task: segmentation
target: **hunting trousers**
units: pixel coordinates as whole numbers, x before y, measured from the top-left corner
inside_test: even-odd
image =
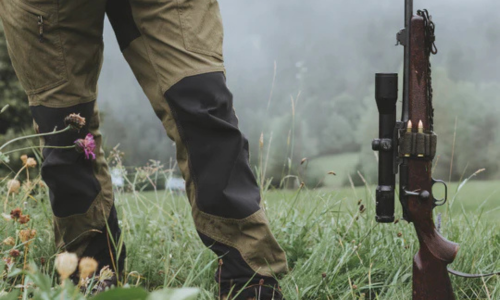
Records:
[[[96,160],[89,160],[73,149],[43,148],[42,177],[49,187],[57,246],[79,255],[95,257],[102,265],[111,264],[110,245],[106,227],[107,222],[115,240],[120,234],[111,181],[102,146],[97,105],[97,82],[103,58],[103,24],[106,13],[112,25],[121,50],[168,135],[176,143],[178,164],[183,174],[196,228],[203,243],[223,259],[218,276],[223,292],[261,284],[276,286],[275,277],[287,272],[286,256],[269,229],[268,221],[260,205],[260,192],[248,161],[248,142],[238,128],[238,121],[233,108],[233,98],[226,85],[222,51],[223,29],[217,0],[0,0],[0,13],[13,66],[21,84],[27,93],[36,128],[42,133],[64,128],[64,118],[71,113],[77,113],[86,118],[87,124],[79,132],[71,131],[44,138],[43,144],[53,146],[72,145],[74,141],[90,133],[95,137],[96,146]],[[118,266],[123,265],[124,253],[117,258]],[[261,290],[261,299],[272,299],[265,294]],[[256,296],[251,287],[246,296]]]

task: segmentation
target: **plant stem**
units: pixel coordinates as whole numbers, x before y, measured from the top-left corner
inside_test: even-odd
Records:
[[[38,137],[53,135],[65,132],[71,129],[70,125],[69,127],[68,125],[67,127],[59,131],[55,130],[51,132],[39,134],[30,135],[16,138],[12,140],[11,140],[0,147],[0,151],[1,150],[7,146],[12,143],[20,140]]]
[[[33,146],[17,149],[2,153],[5,154],[9,154],[20,151],[28,150],[36,148],[41,148],[58,149],[69,149],[77,147],[74,145],[70,145],[72,146]]]

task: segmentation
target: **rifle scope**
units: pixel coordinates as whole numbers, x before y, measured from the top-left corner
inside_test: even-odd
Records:
[[[374,140],[372,144],[372,149],[379,152],[378,185],[376,192],[376,222],[387,223],[394,221],[395,191],[395,178],[396,174],[394,167],[396,163],[397,147],[396,138],[397,140],[396,121],[396,104],[398,96],[398,74],[394,73],[387,74],[377,73],[375,83],[375,96],[379,112],[379,138]]]

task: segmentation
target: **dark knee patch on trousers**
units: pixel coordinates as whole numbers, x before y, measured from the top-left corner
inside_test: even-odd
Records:
[[[88,209],[101,190],[101,187],[94,174],[92,161],[86,159],[82,153],[78,153],[74,148],[68,149],[58,149],[44,148],[42,152],[44,159],[42,166],[41,173],[43,179],[49,188],[52,208],[55,216],[62,218],[77,214],[85,213]],[[90,102],[66,108],[52,108],[41,106],[32,106],[31,110],[33,117],[39,128],[40,133],[45,133],[65,128],[64,120],[66,116],[72,113],[78,113],[86,119],[86,125],[78,132],[72,130],[57,134],[44,137],[46,146],[72,146],[77,139],[86,137],[84,136],[89,133],[89,125],[94,112],[94,107],[95,101]]]
[[[227,218],[241,219],[251,215],[260,209],[260,191],[248,161],[248,142],[238,128],[238,122],[233,108],[232,95],[226,86],[224,74],[219,72],[186,77],[176,84],[166,92],[165,96],[176,122],[180,136],[187,150],[190,170],[196,189],[196,203],[199,209],[206,213]]]
[[[133,18],[131,7],[130,0],[108,0],[106,7],[106,13],[115,33],[121,52],[128,47],[132,41],[141,36],[140,32],[137,27]]]

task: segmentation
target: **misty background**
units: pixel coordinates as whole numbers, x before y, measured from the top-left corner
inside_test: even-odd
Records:
[[[399,72],[402,79],[403,47],[396,47],[396,34],[404,25],[404,0],[381,0],[375,1],[305,0],[219,0],[225,28],[224,51],[228,85],[234,95],[234,103],[242,130],[249,139],[252,165],[266,165],[266,174],[277,183],[286,174],[300,174],[300,179],[310,186],[325,185],[334,187],[349,183],[348,177],[359,183],[358,171],[372,183],[376,181],[376,158],[371,148],[371,140],[378,135],[378,115],[374,98],[374,74],[378,72]],[[500,179],[500,71],[500,19],[498,15],[500,2],[492,0],[415,0],[414,9],[428,8],[436,25],[438,55],[432,57],[435,113],[435,129],[439,136],[436,177],[456,180],[481,168],[488,169],[479,175],[481,179]],[[120,52],[110,25],[106,20],[104,64],[99,83],[99,103],[103,120],[102,127],[107,151],[119,144],[127,166],[142,166],[151,159],[158,160],[167,165],[175,155],[175,147],[169,139]],[[329,171],[337,172],[337,176],[326,176]],[[261,134],[263,138],[263,149],[259,147]],[[303,158],[308,158],[305,164],[299,165]],[[450,173],[453,149],[453,167]]]

